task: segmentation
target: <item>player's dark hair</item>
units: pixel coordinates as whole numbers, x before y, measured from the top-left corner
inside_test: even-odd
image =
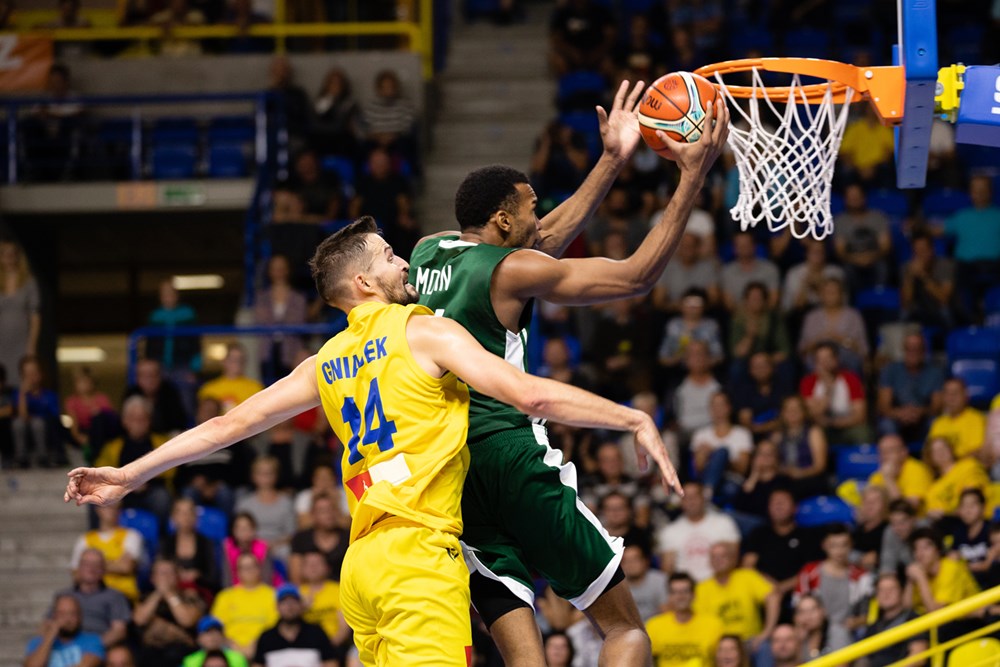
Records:
[[[328,304],[335,305],[348,294],[346,280],[349,273],[358,269],[361,263],[368,256],[367,235],[379,232],[375,219],[369,216],[363,216],[322,241],[308,263],[320,297]]]
[[[503,165],[491,165],[470,172],[460,184],[455,197],[455,215],[461,230],[482,228],[497,211],[502,210],[513,211],[517,204],[517,191],[515,185],[529,182],[528,177],[522,172]]]

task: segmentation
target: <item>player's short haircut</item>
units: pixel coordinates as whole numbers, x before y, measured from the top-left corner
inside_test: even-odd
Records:
[[[378,233],[376,221],[371,216],[362,216],[344,228],[338,231],[321,242],[309,263],[310,269],[320,297],[328,304],[333,305],[343,300],[349,293],[348,281],[351,274],[364,266],[369,253],[367,235]]]
[[[476,229],[484,227],[492,216],[499,210],[513,211],[516,207],[518,194],[515,185],[529,182],[528,177],[522,172],[503,165],[491,165],[470,172],[460,184],[455,197],[455,215],[461,230]]]

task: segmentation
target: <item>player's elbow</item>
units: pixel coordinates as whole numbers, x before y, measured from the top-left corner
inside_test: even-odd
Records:
[[[551,409],[551,402],[550,397],[533,378],[518,388],[514,396],[514,406],[521,412],[530,416],[547,417]]]

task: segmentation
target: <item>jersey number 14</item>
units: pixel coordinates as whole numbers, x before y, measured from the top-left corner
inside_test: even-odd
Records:
[[[349,456],[347,461],[352,465],[361,461],[365,456],[358,451],[359,442],[364,445],[378,444],[379,451],[385,452],[393,448],[394,444],[392,436],[397,430],[394,421],[386,419],[378,385],[378,378],[373,378],[370,384],[368,395],[364,410],[364,433],[361,432],[362,416],[353,397],[345,397],[341,411],[342,419],[351,428],[352,436],[348,443]],[[377,414],[378,425],[373,428],[373,421]]]

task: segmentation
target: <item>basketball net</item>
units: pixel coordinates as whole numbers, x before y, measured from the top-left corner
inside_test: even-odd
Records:
[[[847,121],[853,89],[847,88],[845,102],[837,107],[833,101],[832,83],[827,83],[825,94],[818,103],[809,104],[798,74],[792,75],[788,98],[783,110],[771,100],[757,67],[752,67],[752,93],[744,106],[729,92],[720,72],[713,74],[729,106],[736,109],[746,123],[735,122],[731,124],[729,144],[734,153],[739,175],[739,198],[730,213],[744,231],[766,220],[769,229],[774,233],[788,228],[794,237],[800,239],[810,235],[819,241],[834,231],[829,199],[836,160]]]

